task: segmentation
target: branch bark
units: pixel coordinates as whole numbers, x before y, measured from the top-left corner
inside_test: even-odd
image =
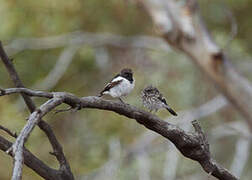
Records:
[[[54,98],[49,100],[45,103],[38,109],[31,114],[28,120],[26,125],[25,125],[20,134],[17,138],[15,142],[6,152],[9,154],[11,153],[14,157],[14,165],[13,169],[12,180],[20,180],[22,177],[23,159],[24,145],[29,136],[31,132],[41,119],[44,115],[51,111],[53,108],[62,103],[62,99],[58,98]]]
[[[0,125],[0,129],[1,129],[11,136],[15,138],[17,138],[17,134],[12,132],[7,128],[4,127]]]
[[[25,164],[39,175],[45,179],[50,180],[58,180],[60,179],[60,175],[57,170],[53,169],[49,167],[40,160],[29,151],[25,149],[24,150],[24,154],[23,152],[24,158],[24,164]],[[4,151],[7,151],[12,145],[12,143],[0,136],[0,149]],[[12,157],[12,154],[8,154],[11,155]]]
[[[177,1],[173,0],[165,1],[167,0],[134,0],[137,2],[145,9],[152,19],[162,37],[173,47],[183,52],[191,58],[198,66],[212,81],[218,88],[245,118],[252,129],[252,87],[251,83],[237,72],[230,62],[228,58],[212,39],[199,15],[198,5],[196,0]]]
[[[43,130],[47,136],[52,146],[55,155],[60,165],[59,173],[61,174],[63,179],[65,178],[68,179],[73,180],[74,178],[70,168],[69,164],[64,155],[62,147],[58,141],[52,129],[49,124],[48,125],[45,121],[41,120],[38,124],[39,128]],[[0,42],[0,56],[5,66],[8,71],[10,76],[16,87],[24,87],[23,83],[22,82],[18,75],[17,71],[16,71],[12,62],[8,57],[3,48],[1,41]],[[34,103],[30,97],[26,95],[21,93],[22,96],[27,106],[31,113],[35,111],[36,107]],[[0,92],[4,92],[2,89]]]
[[[24,88],[9,88],[11,89],[6,89],[0,93],[0,96],[7,95],[15,93],[25,93],[26,95],[43,97],[52,99],[56,97],[61,99],[61,101],[73,107],[88,108],[93,108],[111,111],[115,112],[119,114],[127,117],[131,119],[135,119],[138,123],[170,140],[184,156],[189,158],[200,163],[203,168],[206,172],[211,174],[219,179],[224,180],[234,180],[238,179],[227,170],[216,163],[211,157],[208,143],[198,123],[197,122],[193,123],[196,133],[187,133],[183,130],[174,125],[162,120],[156,116],[148,112],[146,112],[133,106],[107,100],[94,96],[85,97],[79,98],[70,93],[60,92],[46,92],[36,91]]]

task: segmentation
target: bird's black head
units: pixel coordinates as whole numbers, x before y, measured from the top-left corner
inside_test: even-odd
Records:
[[[131,82],[132,84],[133,80],[133,73],[131,69],[125,68],[126,69],[122,69],[120,73],[120,77],[121,76],[125,78]]]

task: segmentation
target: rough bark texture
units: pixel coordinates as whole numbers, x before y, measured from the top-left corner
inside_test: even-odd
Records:
[[[36,91],[24,88],[11,88],[9,89],[5,89],[1,91],[0,96],[13,94],[14,93],[23,93],[30,96],[35,96],[49,98],[53,101],[56,99],[60,102],[65,103],[69,105],[74,108],[92,108],[105,110],[114,112],[127,117],[131,119],[135,119],[138,123],[170,140],[184,156],[189,158],[200,163],[202,167],[207,173],[211,174],[219,179],[226,180],[233,180],[238,179],[229,172],[229,171],[217,164],[211,157],[209,146],[204,134],[199,125],[196,121],[192,122],[196,132],[194,133],[188,133],[174,125],[162,120],[156,116],[150,113],[133,106],[103,99],[95,96],[84,97],[80,98],[77,97],[72,94],[63,92],[46,92]],[[22,134],[18,135],[22,137]],[[59,105],[60,103],[56,104]]]
[[[45,134],[47,135],[48,139],[52,146],[54,153],[53,153],[57,159],[60,165],[60,167],[58,173],[60,178],[57,179],[61,180],[62,178],[62,180],[66,179],[73,180],[74,178],[73,173],[72,175],[71,169],[67,160],[65,157],[62,147],[58,141],[52,129],[49,124],[42,120],[40,120],[38,124],[39,128],[44,131]],[[18,75],[17,71],[16,71],[12,62],[8,57],[3,48],[1,41],[0,42],[0,56],[11,78],[13,82],[16,87],[24,87],[23,83],[22,82]],[[31,113],[36,110],[36,107],[34,103],[30,97],[24,94],[21,94],[27,106]],[[21,179],[21,176],[19,176],[18,179]],[[0,92],[4,92],[2,91],[0,91]]]
[[[51,180],[55,179],[56,180],[60,179],[58,174],[56,170],[49,167],[40,160],[29,151],[25,149],[24,150],[24,164],[26,165],[33,170],[39,175],[45,179]],[[12,145],[12,143],[0,136],[0,149],[3,151],[7,151]],[[12,155],[11,153],[10,155]]]

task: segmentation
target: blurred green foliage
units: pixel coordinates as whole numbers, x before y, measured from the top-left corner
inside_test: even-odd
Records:
[[[138,49],[129,47],[104,46],[105,51],[108,55],[108,61],[104,67],[99,65],[96,57],[97,47],[82,45],[74,56],[72,63],[56,85],[47,91],[64,91],[71,92],[79,96],[97,95],[106,83],[123,67],[129,67],[133,69],[136,82],[136,87],[133,93],[125,100],[130,104],[141,107],[140,92],[146,85],[151,84],[156,85],[167,98],[170,105],[177,111],[194,108],[207,101],[218,94],[215,88],[188,58],[178,52],[170,51]],[[52,0],[0,0],[0,39],[6,45],[17,38],[40,37],[48,37],[78,31],[98,33],[106,32],[127,36],[147,35],[155,36],[155,31],[148,16],[142,9],[131,3],[115,0],[74,0],[70,1]],[[44,118],[53,128],[59,140],[62,144],[75,176],[91,174],[109,160],[109,141],[114,138],[120,141],[122,150],[125,150],[137,140],[146,130],[134,121],[110,112],[92,109],[85,109],[75,113],[50,114]],[[252,25],[251,16],[252,0],[234,1],[200,0],[201,12],[208,27],[222,48],[228,40],[230,31],[230,24],[225,13],[225,9],[231,11],[237,20],[238,34],[232,42],[227,50],[238,69],[251,79],[251,60],[252,38],[251,33]],[[59,48],[44,50],[26,50],[12,56],[16,68],[25,85],[30,88],[34,84],[42,81],[53,68],[64,48]],[[28,113],[18,95],[13,95],[0,98],[0,121],[2,125],[19,133],[25,122]],[[57,161],[49,153],[51,147],[43,132],[36,128],[32,133],[26,145],[34,154],[51,166],[57,168]],[[210,142],[213,154],[220,163],[229,168],[233,153],[235,137],[229,137],[219,142]],[[242,119],[232,107],[228,107],[206,118],[201,122],[206,131],[220,124]],[[129,162],[123,162],[116,179],[137,179],[137,159]],[[164,164],[165,150],[161,153],[155,153],[150,156],[152,165],[151,174],[152,179],[162,179],[162,168],[158,168]],[[206,177],[198,165],[180,156],[178,176],[183,178],[183,174],[201,173]],[[0,156],[0,180],[6,180],[11,176],[12,162],[11,158],[1,151]],[[0,63],[0,86],[7,88],[13,85],[2,63]],[[41,179],[33,171],[24,167],[24,179]],[[169,113],[161,111],[157,114],[164,119]],[[246,170],[242,179],[249,179],[250,171]],[[4,132],[0,131],[0,134],[13,142],[14,138],[10,138]],[[46,100],[35,99],[38,105]],[[247,166],[252,166],[251,160]],[[157,141],[166,141],[161,138]],[[155,142],[152,147],[155,148]]]

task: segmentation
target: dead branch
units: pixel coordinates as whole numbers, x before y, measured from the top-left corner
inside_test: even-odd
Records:
[[[13,169],[12,180],[20,180],[22,177],[23,159],[24,145],[29,136],[31,132],[34,128],[37,123],[38,125],[38,123],[44,115],[51,111],[53,108],[62,103],[62,99],[58,98],[54,98],[49,100],[45,103],[38,109],[31,114],[26,124],[17,138],[15,142],[6,152],[9,154],[11,153],[14,157],[14,165]]]
[[[11,136],[15,138],[17,138],[17,134],[12,132],[11,133],[11,129],[10,131],[9,129],[4,127],[0,125],[0,129],[1,129]]]
[[[62,176],[58,173],[57,172],[58,170],[53,169],[49,167],[40,160],[29,151],[28,150],[24,148],[24,154],[23,152],[24,158],[24,164],[26,165],[34,171],[39,175],[45,179],[52,180],[58,180],[63,179],[59,176]],[[12,143],[0,136],[0,149],[3,151],[7,151],[12,145]],[[12,154],[8,154],[11,156],[12,156]]]
[[[60,175],[61,173],[63,180],[64,178],[68,179],[73,180],[74,178],[70,168],[69,164],[64,155],[63,150],[54,133],[52,129],[49,124],[42,120],[38,123],[39,128],[44,131],[48,138],[56,155],[56,157],[60,165],[59,172]],[[16,87],[24,87],[24,86],[21,80],[18,75],[17,71],[16,71],[12,62],[8,57],[3,48],[1,41],[0,42],[0,56],[12,80]],[[27,106],[31,113],[36,110],[36,107],[34,103],[30,97],[26,95],[21,93],[22,96]],[[5,91],[1,90],[0,92],[2,93]]]
[[[146,112],[133,106],[107,100],[94,96],[85,97],[79,98],[70,93],[60,92],[46,92],[36,91],[25,88],[11,88],[9,89],[5,89],[5,94],[0,94],[1,97],[8,94],[19,93],[24,93],[30,96],[36,96],[54,99],[55,98],[61,99],[61,102],[65,103],[73,107],[90,108],[100,109],[115,112],[119,114],[127,117],[131,119],[135,119],[138,123],[170,140],[178,149],[184,156],[189,158],[200,163],[204,170],[219,179],[228,180],[236,180],[237,178],[230,173],[230,172],[219,165],[213,160],[210,154],[209,146],[204,134],[201,129],[198,123],[194,122],[193,126],[194,126],[196,133],[187,133],[183,130],[178,127],[167,122],[162,120],[156,116],[148,112]]]

